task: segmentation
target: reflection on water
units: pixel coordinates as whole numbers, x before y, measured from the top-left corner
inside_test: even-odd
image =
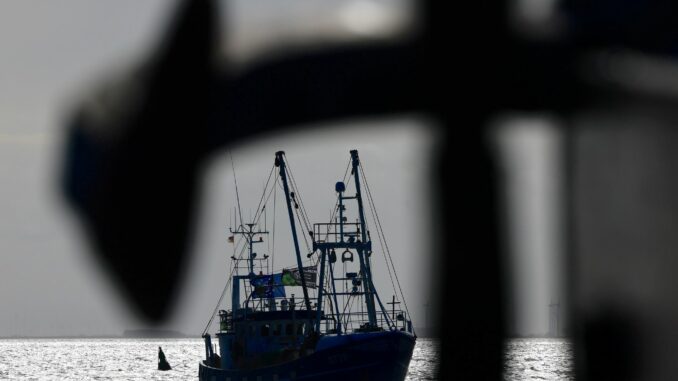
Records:
[[[437,380],[437,373],[440,355],[440,349],[438,340],[432,339],[418,338],[413,353],[406,380],[408,381],[429,380]]]
[[[548,380],[574,380],[573,361],[573,351],[571,341],[563,339],[538,338],[540,339],[511,339],[506,343],[504,369],[504,380],[511,381],[539,379]]]
[[[41,380],[198,380],[198,363],[204,355],[204,345],[202,339],[33,339],[27,340],[9,339],[0,341],[0,380],[36,379]],[[435,340],[419,338],[415,347],[407,379],[409,381],[435,379],[439,353],[439,345]],[[173,369],[165,372],[157,370],[158,346],[162,347],[168,361]]]

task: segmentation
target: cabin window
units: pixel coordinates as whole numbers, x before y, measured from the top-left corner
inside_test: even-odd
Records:
[[[269,336],[270,332],[270,325],[268,324],[263,324],[261,327],[261,336],[264,337],[265,337]]]
[[[303,323],[299,323],[297,326],[297,335],[303,335],[304,329],[305,324]]]
[[[282,332],[282,325],[280,324],[276,324],[275,326],[273,335],[276,336],[280,336]]]
[[[286,326],[285,330],[285,334],[288,336],[290,336],[294,334],[294,324],[292,323],[287,323]]]

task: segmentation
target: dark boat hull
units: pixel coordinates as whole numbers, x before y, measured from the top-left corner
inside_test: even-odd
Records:
[[[252,370],[228,370],[209,367],[204,362],[200,362],[199,379],[206,381],[273,381],[296,380],[320,380],[324,381],[345,380],[355,381],[370,380],[401,381],[405,379],[415,342],[414,336],[404,332],[394,331],[386,332],[362,333],[337,336],[335,340],[328,340],[329,345],[319,345],[319,349],[311,355],[279,365]]]

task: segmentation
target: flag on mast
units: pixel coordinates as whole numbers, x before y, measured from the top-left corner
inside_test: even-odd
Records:
[[[283,269],[282,274],[282,284],[286,286],[302,286],[300,270],[297,268],[293,268],[291,269]],[[309,266],[303,268],[304,275],[306,286],[310,288],[317,288],[317,266]]]

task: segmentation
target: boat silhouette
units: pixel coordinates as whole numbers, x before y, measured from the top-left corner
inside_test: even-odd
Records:
[[[372,241],[366,218],[364,199],[368,201],[379,239],[384,240],[381,225],[357,151],[352,150],[344,181],[336,182],[337,203],[329,223],[310,223],[283,151],[276,152],[271,192],[267,190],[271,175],[263,193],[270,195],[280,184],[283,189],[297,266],[269,272],[268,255],[258,256],[253,249],[269,232],[256,226],[266,205],[258,207],[255,221],[231,229],[230,243],[238,236],[244,243],[242,255],[232,257],[235,263],[229,281],[231,292],[231,310],[216,310],[203,333],[205,344],[205,359],[199,363],[199,379],[219,381],[310,380],[405,380],[416,337],[405,303],[405,310],[395,309],[400,302],[393,295],[390,311],[385,307],[373,282]],[[302,256],[296,222],[308,229],[303,241],[311,240],[310,253]],[[212,321],[218,314],[219,330],[215,333],[218,343],[218,351],[208,330]],[[384,254],[389,272],[396,271],[387,246]],[[348,203],[353,203],[357,216],[354,223],[348,220]],[[287,291],[300,286],[303,295],[299,298],[287,297]],[[353,180],[355,195],[347,195],[346,179]],[[366,199],[360,182],[365,183]]]

